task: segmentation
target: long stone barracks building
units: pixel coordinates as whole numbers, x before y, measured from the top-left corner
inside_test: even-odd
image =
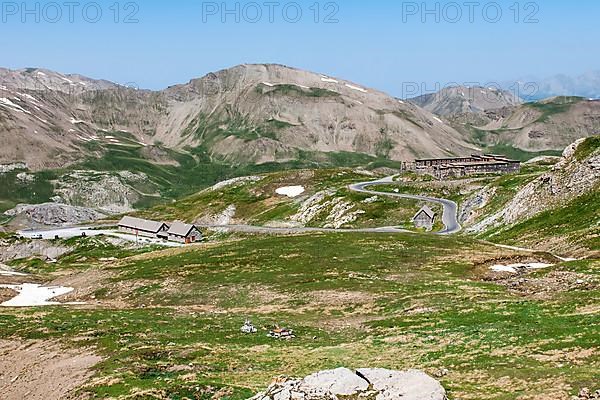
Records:
[[[198,228],[194,225],[176,221],[169,225],[167,223],[148,220],[126,216],[121,219],[118,225],[119,231],[126,233],[144,237],[155,238],[188,244],[203,240],[202,234]]]
[[[415,166],[416,172],[432,175],[438,179],[444,179],[462,177],[479,174],[494,173],[506,174],[519,172],[521,167],[521,161],[510,159],[502,155],[485,154],[483,155],[474,155],[467,157],[446,158],[432,159],[421,159],[415,161]]]

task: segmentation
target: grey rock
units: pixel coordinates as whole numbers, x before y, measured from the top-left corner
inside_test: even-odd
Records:
[[[16,163],[6,164],[0,164],[0,174],[6,173],[21,169],[27,169],[27,164],[20,162]]]
[[[134,204],[141,199],[142,195],[157,196],[159,193],[147,193],[143,194],[134,188],[137,183],[149,180],[148,175],[141,173],[134,173],[127,171],[120,171],[115,173],[79,170],[63,175],[56,183],[55,194],[65,203],[70,205],[96,209],[106,214],[118,214],[130,212],[134,209]]]
[[[300,387],[301,389],[316,390],[324,389],[332,394],[345,396],[356,395],[357,393],[366,391],[369,387],[369,383],[347,368],[337,368],[339,369],[318,372],[305,378],[304,379]]]
[[[105,217],[106,215],[91,209],[80,207],[76,207],[62,204],[50,203],[35,205],[19,205],[13,209],[5,212],[5,215],[15,217],[21,216],[33,223],[43,225],[58,226],[68,224],[86,223],[98,220]]]
[[[574,143],[565,150],[561,159],[550,171],[535,179],[520,189],[504,207],[504,208],[467,229],[467,232],[478,233],[500,226],[510,226],[522,222],[547,210],[557,208],[585,193],[593,191],[600,182],[600,170],[591,167],[596,164],[600,164],[600,154],[597,150],[584,160],[578,160],[575,155],[579,146],[583,143],[584,139]]]
[[[30,174],[23,172],[18,174],[17,175],[17,180],[21,182],[22,183],[30,183],[35,181],[35,175]]]
[[[375,400],[395,400],[401,398],[404,400],[446,400],[446,395],[445,390],[439,382],[426,374],[417,370],[410,370],[405,372],[382,369],[360,369],[356,372],[365,379],[372,385],[373,389],[379,392]]]
[[[318,372],[301,380],[289,380],[285,382],[272,384],[267,390],[254,396],[249,400],[339,400],[350,396],[367,399],[386,400],[446,400],[445,391],[441,384],[421,371],[413,370],[404,372],[381,369],[362,369],[354,372],[346,368],[337,368],[339,369]]]
[[[459,222],[462,224],[464,224],[472,222],[473,218],[477,213],[477,211],[485,207],[493,197],[496,192],[496,188],[489,188],[487,187],[476,193],[471,197],[465,200],[461,205],[460,209]]]
[[[0,262],[8,262],[15,259],[20,259],[34,257],[40,257],[50,259],[56,259],[72,250],[73,249],[66,246],[55,245],[48,241],[0,241]]]

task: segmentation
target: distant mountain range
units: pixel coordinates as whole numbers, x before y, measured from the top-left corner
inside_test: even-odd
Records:
[[[0,211],[11,209],[18,205],[57,202],[109,212],[125,212],[185,196],[225,179],[291,169],[346,167],[399,167],[399,162],[428,157],[445,157],[485,152],[501,153],[524,160],[541,155],[555,155],[578,138],[600,134],[600,101],[571,97],[562,97],[524,104],[510,93],[491,88],[471,87],[450,88],[438,94],[411,101],[401,100],[374,89],[338,78],[274,64],[254,64],[233,67],[159,91],[139,90],[100,80],[34,68],[19,70],[0,69]]]
[[[152,160],[171,164],[177,161],[166,156],[166,149],[182,152],[201,153],[214,160],[235,165],[291,161],[339,152],[355,153],[396,160],[467,153],[478,150],[457,131],[426,110],[373,89],[341,79],[279,65],[243,65],[220,71],[159,91],[138,90],[117,85],[110,82],[34,68],[19,70],[0,70],[0,163],[24,161],[34,170],[54,168],[92,157],[101,157],[106,146],[138,146]]]
[[[502,87],[516,94],[523,99],[527,101],[534,101],[559,96],[575,96],[596,99],[600,99],[600,70],[596,71],[590,71],[578,76],[569,76],[564,74],[560,74],[544,79],[540,79],[532,77],[527,77],[513,81],[503,83]]]
[[[167,166],[182,165],[182,159],[224,163],[231,166],[297,162],[318,164],[324,159],[348,159],[348,154],[391,160],[409,160],[422,157],[440,157],[475,153],[491,145],[506,145],[529,151],[561,150],[577,138],[599,133],[600,103],[576,99],[556,100],[529,106],[509,92],[485,87],[456,87],[408,101],[400,100],[379,91],[342,79],[275,64],[251,64],[225,69],[161,91],[139,90],[100,80],[35,68],[16,70],[0,69],[0,164],[24,162],[34,171],[58,168],[95,159],[94,167],[128,169],[129,154],[135,153],[142,161]],[[555,78],[542,88],[565,91],[595,86],[599,81],[597,73],[574,80]]]
[[[585,97],[567,96],[556,96],[538,101],[524,102],[510,92],[491,88],[458,86],[446,88],[437,93],[417,97],[409,101],[439,116],[453,128],[463,133],[464,137],[482,147],[504,148],[507,152],[510,147],[530,152],[555,151],[580,138],[600,134],[600,100],[591,100]]]

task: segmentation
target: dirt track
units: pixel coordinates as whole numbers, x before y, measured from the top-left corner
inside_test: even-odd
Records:
[[[53,342],[43,341],[12,341],[0,340],[0,396],[2,400],[63,400],[71,398],[72,392],[86,382],[91,376],[91,368],[96,364],[101,361],[100,357],[90,352],[79,350],[66,349]]]

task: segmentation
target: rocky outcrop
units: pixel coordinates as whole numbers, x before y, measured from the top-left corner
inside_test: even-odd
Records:
[[[293,215],[291,218],[292,221],[297,222],[304,224],[308,223],[314,219],[324,210],[325,204],[326,199],[333,195],[334,191],[320,191],[313,195],[303,202],[297,214]]]
[[[421,371],[411,370],[405,372],[382,369],[360,369],[354,372],[346,368],[337,368],[339,369],[318,372],[303,379],[292,379],[275,382],[264,392],[256,395],[251,400],[334,400],[353,399],[376,400],[446,400],[445,390],[440,383]]]
[[[89,208],[78,207],[61,204],[50,203],[35,205],[19,205],[13,209],[5,212],[5,215],[17,218],[23,218],[30,224],[56,226],[94,222],[107,216]]]
[[[156,193],[141,193],[135,189],[136,184],[148,187],[153,186],[145,173],[134,173],[127,171],[120,171],[115,173],[88,171],[74,171],[62,176],[56,184],[55,194],[57,202],[64,203],[75,206],[96,209],[105,214],[120,214],[132,211],[135,203],[141,199],[142,195],[156,195]]]
[[[548,173],[543,175],[520,190],[505,210],[503,218],[505,223],[512,224],[521,220],[529,218],[547,209],[555,207],[588,192],[596,187],[600,181],[600,156],[599,152],[584,160],[577,160],[575,156],[578,147],[582,144],[584,140],[579,140],[565,150],[562,160]]]
[[[212,186],[207,190],[213,191],[217,191],[227,187],[236,187],[251,183],[255,183],[260,181],[264,178],[260,176],[248,176],[244,177],[240,177],[220,182]]]
[[[571,399],[576,400],[595,400],[600,399],[600,389],[593,392],[589,389],[588,388],[584,388],[579,391],[578,396],[575,396]]]
[[[596,149],[583,159],[579,159],[578,152],[580,146],[590,138],[579,140],[566,148],[560,161],[553,167],[551,171],[542,175],[519,190],[510,202],[501,210],[468,229],[471,232],[482,232],[488,229],[502,225],[512,225],[523,221],[535,216],[544,211],[555,208],[597,188],[600,183],[600,149]]]
[[[361,214],[365,214],[365,210],[356,209],[354,204],[341,198],[337,198],[332,201],[333,206],[326,220],[325,228],[331,228],[338,229],[357,220]]]
[[[10,164],[0,164],[0,174],[11,172],[16,170],[27,169],[27,164],[23,163],[14,163]]]
[[[56,259],[73,250],[67,246],[55,245],[49,241],[12,241],[0,240],[0,262],[8,262],[17,259],[23,259],[33,257],[40,257],[44,259]]]
[[[331,393],[332,395],[345,396],[355,395],[361,392],[365,392],[369,386],[368,382],[361,378],[357,374],[346,368],[337,368],[339,369],[318,372],[303,379],[300,385],[300,389],[307,392],[314,391],[319,391]]]
[[[441,400],[446,398],[444,389],[439,382],[420,371],[415,370],[411,370],[403,372],[383,369],[360,369],[356,372],[371,384],[373,390],[379,393],[376,397],[376,400],[395,400],[399,399],[410,400]]]
[[[459,216],[459,222],[464,225],[472,222],[478,215],[478,211],[485,207],[493,197],[496,192],[496,188],[490,188],[486,187],[467,199],[461,204]]]
[[[321,191],[308,198],[302,203],[298,212],[290,218],[291,221],[307,225],[314,221],[323,218],[325,223],[322,227],[339,229],[357,220],[360,215],[365,213],[365,211],[357,208],[356,205],[340,197],[334,197],[334,191]]]
[[[232,223],[236,213],[237,209],[236,205],[232,204],[220,213],[208,215],[203,216],[197,219],[194,223],[198,225],[217,226],[224,226],[228,225]]]
[[[25,184],[30,183],[35,181],[35,175],[30,174],[23,172],[18,174],[17,175],[17,180],[20,182]]]

